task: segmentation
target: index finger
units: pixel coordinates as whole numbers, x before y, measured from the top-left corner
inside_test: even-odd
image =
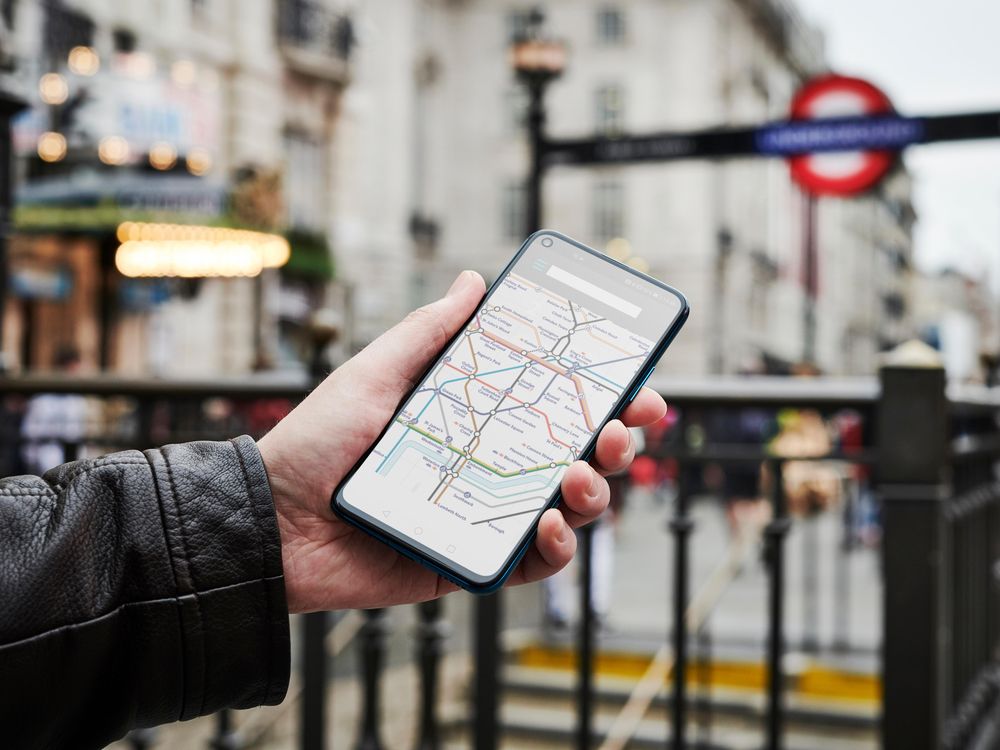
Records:
[[[628,427],[639,427],[656,422],[666,414],[667,406],[662,397],[654,391],[644,386],[623,412],[620,419]]]

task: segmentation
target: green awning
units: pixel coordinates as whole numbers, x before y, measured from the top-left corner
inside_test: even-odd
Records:
[[[280,270],[284,274],[319,280],[329,281],[335,279],[335,269],[333,257],[330,251],[325,235],[317,233],[311,233],[298,230],[292,230],[284,233],[291,247],[291,255],[288,261]]]

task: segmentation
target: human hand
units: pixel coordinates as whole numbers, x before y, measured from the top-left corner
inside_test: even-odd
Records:
[[[424,370],[476,308],[486,290],[481,276],[467,270],[458,277],[445,297],[415,311],[326,378],[297,408],[258,442],[271,485],[281,538],[287,600],[291,612],[377,607],[433,599],[458,587],[360,530],[336,518],[329,505],[333,490],[373,443]],[[576,537],[570,530],[593,520],[607,508],[610,488],[603,476],[626,469],[635,454],[628,426],[641,426],[662,418],[666,407],[659,395],[644,387],[618,420],[611,421],[600,433],[592,463],[577,461],[568,468],[561,482],[563,504],[542,514],[535,542],[509,580],[512,585],[545,578],[567,565],[576,550]]]

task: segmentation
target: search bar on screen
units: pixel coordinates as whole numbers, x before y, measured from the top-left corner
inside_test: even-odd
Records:
[[[577,276],[555,265],[551,265],[546,272],[548,276],[603,303],[611,306],[632,318],[637,318],[641,312],[642,308],[600,287]]]

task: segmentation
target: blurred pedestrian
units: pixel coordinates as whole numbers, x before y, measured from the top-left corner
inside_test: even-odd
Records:
[[[771,450],[775,455],[793,459],[783,462],[783,485],[789,512],[794,515],[814,515],[827,509],[836,503],[840,497],[841,476],[835,465],[827,461],[807,460],[829,454],[832,446],[829,431],[821,415],[813,409],[782,411],[779,421],[782,428],[771,444]]]
[[[738,460],[721,463],[721,494],[730,535],[734,539],[763,526],[767,522],[770,512],[769,506],[764,500],[762,489],[762,462],[758,460]],[[774,418],[771,412],[763,409],[744,408],[732,410],[719,410],[711,424],[711,442],[724,446],[737,446],[762,449],[766,445],[774,431]]]
[[[30,473],[41,474],[69,460],[78,458],[80,443],[85,436],[88,422],[88,402],[84,396],[73,394],[39,394],[30,398],[22,423],[21,432],[22,442],[22,457],[26,468]],[[58,372],[70,376],[78,372],[81,364],[80,353],[74,345],[64,345],[59,348],[55,356],[55,367]]]
[[[609,509],[594,523],[591,533],[591,585],[590,600],[593,614],[599,629],[608,629],[613,590],[616,528],[623,512],[631,485],[629,473],[624,472],[607,477],[610,493]],[[578,571],[568,567],[543,581],[544,603],[544,618],[546,630],[552,634],[558,634],[568,627],[574,607],[575,594],[580,590],[577,584],[579,577]],[[642,429],[634,428],[630,431],[634,455],[641,454],[646,446]],[[582,532],[577,530],[578,537]]]

